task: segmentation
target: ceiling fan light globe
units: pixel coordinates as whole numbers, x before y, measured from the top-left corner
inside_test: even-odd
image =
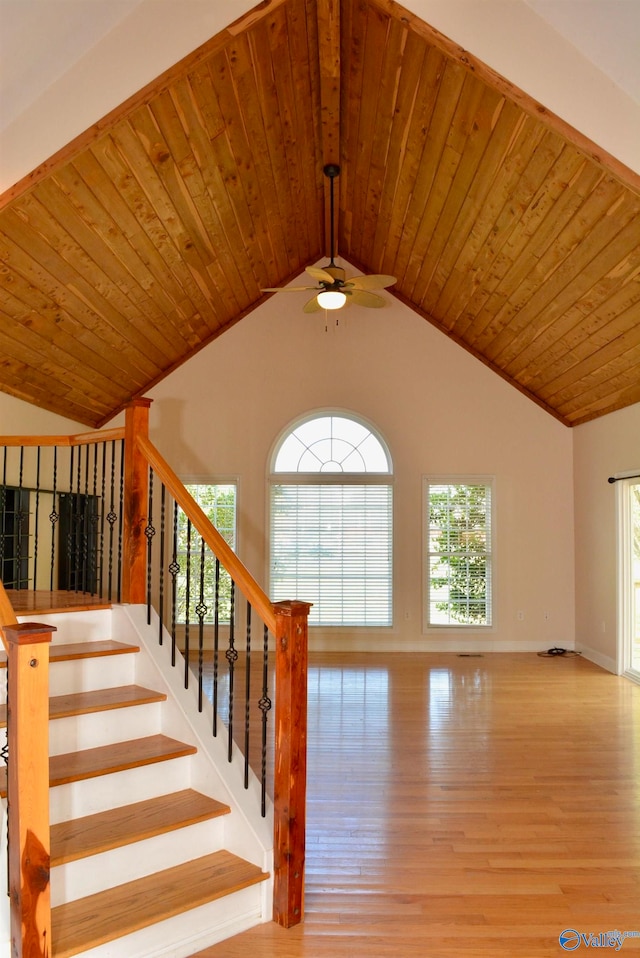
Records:
[[[326,290],[319,293],[317,297],[317,301],[320,306],[325,309],[332,310],[341,308],[346,302],[346,295],[340,291],[330,290]]]

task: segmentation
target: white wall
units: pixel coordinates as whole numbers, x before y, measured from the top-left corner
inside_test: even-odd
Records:
[[[68,435],[77,434],[88,431],[87,426],[39,408],[0,391],[0,435]]]
[[[640,403],[574,428],[575,510],[576,532],[575,546],[576,564],[576,645],[590,658],[612,671],[616,671],[618,614],[617,605],[617,525],[616,486],[606,480],[617,473],[640,472]]]
[[[238,477],[239,485],[238,553],[260,582],[267,584],[266,479],[272,445],[291,421],[316,409],[336,408],[351,411],[374,423],[388,443],[395,466],[395,627],[391,630],[361,630],[344,635],[338,630],[313,630],[315,646],[425,648],[545,649],[552,645],[573,646],[574,630],[572,471],[572,433],[400,303],[380,311],[354,307],[341,315],[341,327],[326,332],[323,315],[305,316],[300,309],[306,294],[277,294],[152,390],[151,437],[174,468],[185,478]],[[495,475],[497,519],[496,627],[488,633],[437,630],[421,636],[421,491],[423,475]]]
[[[13,96],[23,98],[28,87],[31,97],[24,103],[12,102],[12,77],[4,81],[5,96],[1,107],[0,192],[5,190],[162,72],[251,8],[254,0],[226,0],[225,4],[190,0],[127,0],[117,13],[106,14],[103,8],[112,6],[113,0],[76,1],[75,7],[67,0],[63,20],[45,46],[41,39],[50,15],[51,0],[3,0],[4,28],[0,37],[20,38],[21,62],[28,64]],[[522,0],[414,0],[407,6],[419,17],[462,46],[633,169],[640,172],[640,106]],[[608,2],[607,21],[610,26],[604,43],[624,31],[630,21],[625,2]],[[89,6],[108,32],[97,40],[86,21]],[[618,42],[615,47],[619,57],[632,43]],[[14,61],[12,50],[3,51],[10,67]],[[73,29],[73,16],[80,17],[77,29]]]

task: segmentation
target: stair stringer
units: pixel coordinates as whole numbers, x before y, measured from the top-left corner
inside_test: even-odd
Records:
[[[197,746],[199,756],[206,757],[206,762],[192,761],[191,785],[228,804],[233,813],[225,818],[225,849],[257,865],[272,877],[260,885],[263,898],[262,921],[271,921],[273,905],[273,806],[268,798],[266,818],[261,817],[261,790],[257,776],[250,770],[248,790],[244,786],[244,759],[239,749],[234,745],[232,761],[228,762],[226,730],[214,737],[212,733],[213,711],[211,703],[205,698],[202,711],[198,710],[196,678],[189,689],[185,689],[182,679],[184,670],[182,653],[176,649],[176,666],[171,666],[171,637],[165,629],[162,647],[158,642],[159,621],[156,612],[151,610],[151,623],[147,625],[147,607],[143,605],[122,605],[113,607],[114,632],[120,641],[140,644],[141,653],[136,660],[136,678],[137,682],[167,693],[167,702],[163,704],[163,716],[170,716],[170,725],[162,729],[164,733]]]

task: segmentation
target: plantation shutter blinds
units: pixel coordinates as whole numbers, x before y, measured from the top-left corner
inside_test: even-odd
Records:
[[[332,625],[387,626],[392,624],[392,488],[390,484],[329,483],[279,484],[271,486],[271,591],[274,601],[295,598],[313,603],[309,619],[309,625]]]

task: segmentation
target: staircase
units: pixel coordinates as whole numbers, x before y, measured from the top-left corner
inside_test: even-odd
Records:
[[[174,685],[175,677],[162,659],[165,652],[145,632],[148,626],[136,606],[78,613],[37,615],[37,621],[57,626],[50,649],[50,774],[52,957],[80,955],[90,958],[186,958],[204,947],[270,918],[271,852],[268,827],[237,789],[240,771],[228,763],[223,743],[210,738],[210,714],[197,712],[188,691]],[[7,913],[0,924],[0,955],[8,954],[8,899],[4,898]],[[0,795],[6,800],[6,769],[0,769]],[[0,721],[6,725],[6,705],[0,706]]]

